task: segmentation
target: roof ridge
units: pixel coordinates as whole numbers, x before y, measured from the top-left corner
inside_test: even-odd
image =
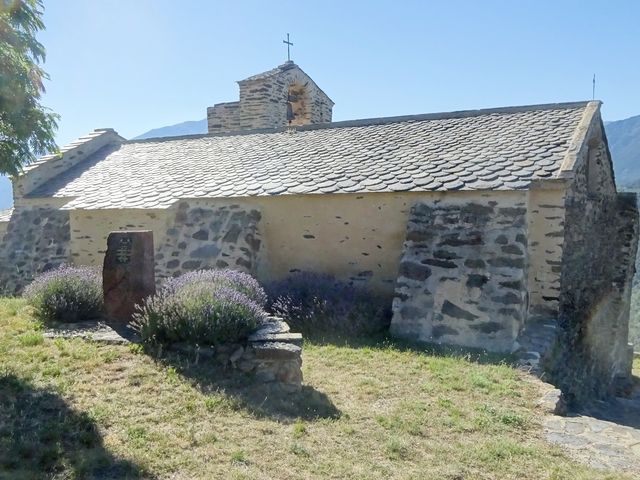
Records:
[[[106,144],[116,143],[120,144],[125,140],[113,128],[99,128],[62,147],[54,154],[46,155],[25,167],[19,175],[13,178],[13,185],[14,203],[18,198],[23,197],[43,184],[80,163]]]
[[[289,60],[283,64],[279,65],[273,69],[257,74],[251,76],[242,80],[236,81],[240,85],[247,83],[255,82],[269,78],[286,72],[290,70],[297,69],[301,72],[314,84],[316,88],[326,96],[332,104],[336,104],[317,83],[312,77],[297,64],[293,61]]]
[[[323,129],[372,126],[413,121],[440,120],[474,117],[478,116],[505,113],[517,113],[521,112],[566,109],[581,107],[585,107],[592,102],[603,103],[596,99],[595,101],[581,101],[501,107],[420,114],[384,117],[378,117],[303,125],[293,127],[289,126],[274,128],[266,128],[239,130],[229,132],[196,134],[165,137],[157,137],[127,140],[122,143],[147,143],[171,141],[190,139],[240,136],[256,134],[272,134],[293,131],[300,132]]]
[[[95,128],[93,131],[81,136],[59,148],[58,152],[41,156],[39,157],[33,162],[24,167],[21,175],[25,174],[39,167],[43,164],[49,161],[63,156],[83,146],[96,138],[109,133],[113,133],[119,136],[119,134],[112,128]],[[125,141],[126,139],[120,137]]]
[[[248,82],[265,78],[275,75],[279,73],[296,67],[301,68],[294,62],[290,60],[286,62],[266,71],[255,74],[241,80],[237,81],[237,83],[241,83]]]

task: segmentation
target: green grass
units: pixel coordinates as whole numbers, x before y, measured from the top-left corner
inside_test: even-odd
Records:
[[[196,363],[180,356],[156,360],[137,347],[103,345],[81,340],[46,340],[22,300],[4,299],[0,301],[0,478],[17,479],[165,478],[188,479],[231,478],[261,479],[338,478],[377,479],[621,479],[633,477],[591,470],[570,460],[562,451],[545,443],[540,424],[542,413],[537,410],[538,386],[496,357],[451,350],[416,350],[382,340],[366,340],[346,345],[306,343],[302,359],[306,386],[299,395],[281,396],[253,384],[250,378],[227,373],[201,359]]]

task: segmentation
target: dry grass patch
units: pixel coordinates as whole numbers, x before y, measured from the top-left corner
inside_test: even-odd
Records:
[[[299,396],[280,396],[252,384],[250,377],[232,376],[205,362],[174,356],[157,361],[143,353],[139,347],[105,346],[81,340],[45,340],[22,300],[4,299],[0,303],[0,478],[164,478],[179,479],[208,478],[285,479],[315,478],[406,479],[607,479],[631,477],[591,470],[576,464],[543,440],[535,403],[539,396],[534,383],[522,379],[520,373],[495,358],[409,349],[384,341],[354,345],[306,344],[304,351],[305,388]]]

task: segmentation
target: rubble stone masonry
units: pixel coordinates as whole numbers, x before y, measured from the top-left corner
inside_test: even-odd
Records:
[[[435,202],[431,203],[419,202],[413,207],[408,224],[406,239],[400,265],[393,308],[392,334],[414,340],[461,345],[499,351],[510,351],[525,320],[527,309],[527,274],[526,195],[521,195],[515,201],[486,194],[481,199],[464,203]]]
[[[179,202],[173,221],[169,225],[158,245],[156,256],[156,276],[158,280],[179,275],[188,271],[207,268],[230,268],[255,274],[262,241],[258,227],[262,214],[258,209],[246,209],[237,204],[220,205],[210,200],[192,200]]]
[[[222,133],[241,130],[281,128],[290,125],[300,125],[331,122],[333,102],[315,83],[308,75],[292,62],[288,62],[271,71],[239,82],[239,101],[217,104],[207,109],[208,133]]]
[[[38,273],[58,266],[69,261],[69,247],[70,231],[69,212],[60,210],[52,206],[16,207],[6,227],[6,233],[0,243],[0,290],[3,295],[9,295],[18,294]]]
[[[578,157],[575,173],[566,196],[566,216],[561,274],[560,310],[559,315],[560,336],[549,365],[554,380],[572,402],[609,395],[630,383],[633,351],[628,341],[631,290],[638,242],[638,211],[635,194],[618,194],[611,176],[610,161],[600,126],[596,123],[589,132],[589,142]]]

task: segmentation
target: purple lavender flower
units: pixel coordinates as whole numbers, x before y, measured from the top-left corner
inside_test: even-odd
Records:
[[[263,307],[267,296],[257,281],[247,274],[228,270],[201,270],[187,273],[177,278],[168,280],[155,295],[146,299],[134,315],[133,325],[145,342],[165,344],[184,342],[202,345],[213,345],[223,343],[234,343],[242,340],[262,322],[267,318]]]
[[[376,295],[372,292],[338,280],[330,275],[308,272],[299,272],[284,279],[273,282],[267,286],[269,299],[268,308],[273,314],[284,318],[293,329],[306,333],[317,333],[368,334],[382,329],[389,324],[391,299]]]
[[[197,283],[215,284],[221,286],[226,286],[242,293],[260,306],[264,306],[267,300],[267,295],[257,280],[250,275],[242,272],[229,269],[221,270],[198,270],[189,272],[175,278],[170,279],[164,284],[162,288],[172,291],[177,291],[185,285]]]
[[[34,308],[36,317],[46,322],[54,321],[69,322],[74,322],[97,317],[101,312],[103,304],[102,279],[100,272],[96,269],[88,267],[76,267],[63,264],[59,267],[43,273],[36,277],[32,283],[25,288],[23,295]]]

